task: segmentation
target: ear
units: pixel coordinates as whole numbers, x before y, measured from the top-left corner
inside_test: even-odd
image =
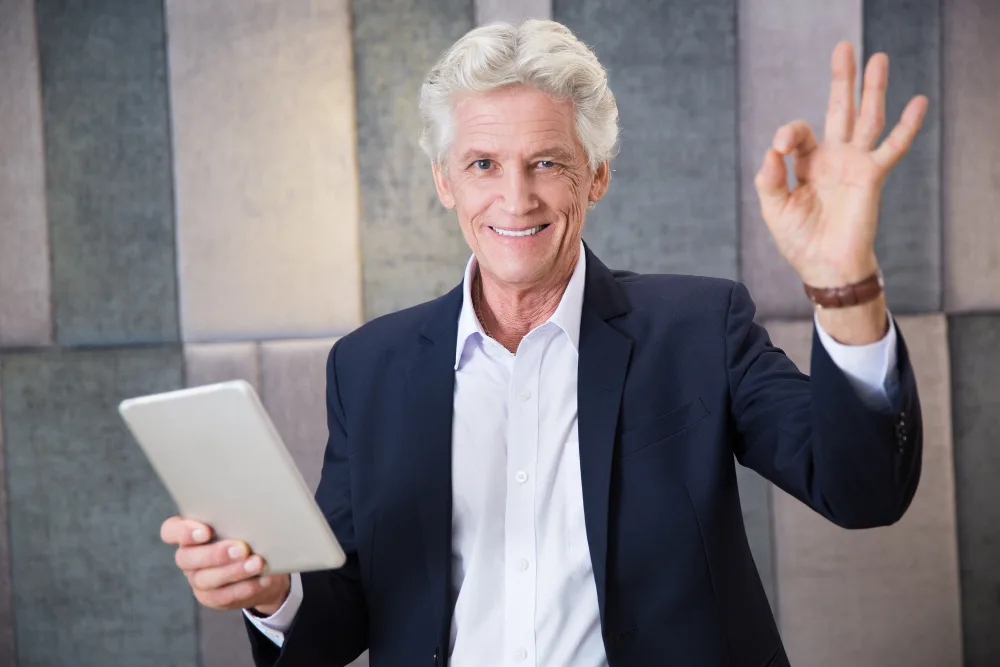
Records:
[[[610,178],[610,167],[608,161],[603,161],[598,167],[594,174],[588,195],[588,200],[595,203],[602,198],[608,189]]]
[[[439,199],[444,207],[449,210],[454,208],[456,203],[449,183],[447,179],[446,169],[437,163],[433,163],[432,166],[434,180]]]

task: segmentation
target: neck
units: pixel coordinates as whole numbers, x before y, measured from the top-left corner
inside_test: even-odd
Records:
[[[568,271],[564,271],[547,284],[527,289],[511,288],[500,284],[478,270],[473,287],[473,302],[484,329],[493,339],[514,353],[525,335],[548,320],[558,307],[575,267],[571,266]]]

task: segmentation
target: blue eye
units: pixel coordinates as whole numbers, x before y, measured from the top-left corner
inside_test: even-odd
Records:
[[[555,167],[556,163],[552,161],[545,160],[538,162],[538,166],[543,167],[541,168],[547,169]]]
[[[488,159],[481,159],[474,162],[474,165],[480,170],[486,171],[490,169],[492,165],[492,160]]]

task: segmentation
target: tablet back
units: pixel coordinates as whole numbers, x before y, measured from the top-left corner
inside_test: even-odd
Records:
[[[267,572],[280,573],[339,568],[345,561],[344,553],[251,385],[240,380],[129,399],[120,403],[119,412],[178,507],[179,515],[211,525],[218,539],[238,539],[247,542],[253,552],[261,555],[267,563]]]

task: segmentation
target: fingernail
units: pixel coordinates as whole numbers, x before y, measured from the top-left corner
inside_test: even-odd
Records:
[[[264,587],[268,586],[270,582],[270,577],[266,576],[262,576],[259,580],[260,585]]]
[[[234,545],[229,548],[228,553],[229,557],[234,560],[239,558],[244,555],[244,550],[242,545]]]
[[[198,528],[193,531],[192,536],[194,540],[198,542],[202,542],[208,539],[208,531],[202,528]]]
[[[244,566],[245,570],[250,573],[258,571],[261,567],[261,559],[257,557],[253,557],[247,561]]]

